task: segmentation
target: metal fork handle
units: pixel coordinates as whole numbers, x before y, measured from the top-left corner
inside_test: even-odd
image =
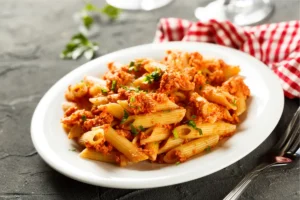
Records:
[[[255,168],[243,178],[235,188],[222,200],[237,200],[242,193],[249,185],[262,171],[275,165],[275,163],[262,163]]]

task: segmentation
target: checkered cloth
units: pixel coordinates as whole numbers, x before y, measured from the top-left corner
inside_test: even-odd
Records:
[[[246,52],[260,60],[270,67],[279,78],[286,97],[293,98],[300,98],[300,21],[294,21],[270,24],[248,27],[241,27],[234,25],[228,21],[220,22],[215,20],[211,20],[205,23],[199,22],[191,22],[187,20],[172,18],[164,18],[159,21],[154,42],[181,41],[193,41],[214,43],[234,48]]]

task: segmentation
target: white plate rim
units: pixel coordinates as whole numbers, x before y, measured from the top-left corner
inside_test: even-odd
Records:
[[[78,67],[67,74],[54,84],[45,94],[38,104],[32,117],[31,126],[31,137],[35,148],[44,161],[54,169],[63,174],[75,180],[90,184],[92,185],[116,188],[130,189],[149,188],[158,187],[176,184],[189,181],[200,178],[221,170],[226,167],[229,166],[238,161],[250,153],[266,140],[266,139],[273,131],[279,121],[283,111],[284,103],[284,97],[278,77],[274,74],[267,67],[261,68],[261,73],[268,76],[269,81],[274,87],[271,92],[276,98],[277,111],[275,115],[270,116],[270,120],[272,125],[267,127],[267,133],[257,141],[242,154],[221,165],[207,169],[205,174],[200,176],[188,172],[183,175],[175,175],[161,178],[157,177],[152,179],[147,179],[147,181],[139,180],[113,180],[105,179],[101,180],[97,179],[86,179],[86,177],[78,172],[75,167],[71,166],[66,167],[66,163],[61,163],[57,162],[57,155],[48,147],[46,139],[41,132],[43,128],[41,121],[45,115],[45,108],[49,103],[49,98],[54,90],[58,86],[67,79],[71,78],[73,73],[91,64],[97,62],[101,59],[130,50],[148,47],[149,49],[157,45],[166,46],[173,46],[188,45],[203,45],[209,48],[220,48],[225,50],[223,51],[232,51],[232,52],[251,59],[259,65],[265,65],[265,64],[253,57],[243,52],[223,46],[208,43],[192,42],[169,42],[158,44],[152,43],[131,47],[116,51],[93,60]]]

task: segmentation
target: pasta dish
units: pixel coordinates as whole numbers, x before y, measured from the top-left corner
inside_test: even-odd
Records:
[[[120,64],[116,62],[107,63],[109,71],[101,78],[91,76],[85,76],[82,81],[68,87],[65,96],[67,101],[63,105],[64,115],[60,121],[68,134],[68,139],[73,139],[84,148],[80,153],[81,157],[104,162],[115,163],[122,166],[146,160],[159,163],[179,164],[196,155],[209,152],[223,139],[232,135],[236,130],[240,115],[246,111],[246,102],[251,93],[244,81],[243,77],[239,75],[240,67],[227,64],[222,59],[206,59],[198,52],[185,52],[169,50],[163,59],[158,61],[148,58],[138,58],[126,64]]]

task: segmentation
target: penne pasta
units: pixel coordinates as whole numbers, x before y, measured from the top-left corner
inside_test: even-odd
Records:
[[[163,142],[159,149],[158,154],[164,153],[168,151],[173,148],[177,147],[178,146],[184,142],[184,139],[178,138],[170,137],[164,142]]]
[[[111,153],[105,154],[101,153],[89,148],[85,148],[79,155],[80,155],[80,157],[88,159],[93,160],[104,162],[112,163],[116,163],[116,157],[115,153]]]
[[[183,125],[176,127],[173,131],[177,132],[179,138],[186,139],[193,139],[202,137],[206,137],[212,135],[227,135],[234,132],[236,129],[236,125],[231,124],[229,123],[221,122],[218,122],[214,123],[198,123],[196,127],[200,129],[202,131],[196,130],[196,129],[192,127],[187,125]]]
[[[159,148],[159,143],[157,142],[150,142],[152,143],[147,143],[145,146],[145,151],[151,161],[155,161],[157,157]]]
[[[81,126],[77,125],[74,125],[70,130],[68,134],[68,138],[71,139],[77,138],[81,136],[84,132]]]
[[[62,105],[63,110],[64,112],[68,110],[69,108],[74,107],[77,105],[73,102],[64,102]]]
[[[108,101],[107,97],[102,96],[98,97],[90,98],[89,100],[92,104],[97,105],[101,105],[109,103],[108,102]]]
[[[169,100],[168,101],[163,103],[159,103],[155,104],[154,110],[156,111],[171,110],[179,108],[179,106],[173,102]]]
[[[210,148],[214,146],[218,143],[219,139],[219,135],[212,135],[214,136],[205,137],[194,140],[179,146],[167,152],[167,153],[164,157],[164,161],[167,163],[171,163],[182,162],[191,157],[200,153],[206,149],[206,148]]]
[[[141,152],[137,147],[124,137],[117,134],[115,130],[108,125],[106,125],[104,129],[104,131],[105,139],[111,144],[119,151],[125,155],[130,161],[137,162],[148,159],[148,156]]]
[[[140,140],[140,144],[143,145],[147,143],[154,142],[158,142],[164,140],[168,138],[170,134],[170,130],[166,128],[162,127],[154,127],[152,131],[148,134],[148,137]],[[149,129],[145,132],[147,133],[147,132]]]
[[[132,121],[132,125],[136,127],[143,126],[141,127],[147,128],[153,126],[157,124],[165,125],[166,124],[171,124],[180,122],[183,118],[185,114],[185,109],[175,109],[177,110],[173,110],[166,112],[163,111],[159,112],[146,114],[142,115],[138,115],[130,116],[126,122],[124,123],[127,124]]]
[[[99,145],[97,144],[102,144],[105,140],[104,136],[104,132],[102,128],[98,128],[100,129],[93,130],[86,132],[78,139],[78,143],[83,146],[86,146],[84,145],[88,144],[92,146]]]
[[[224,106],[228,109],[236,110],[237,108],[235,104],[233,103],[236,98],[236,97],[232,95],[227,92],[218,90],[211,86],[206,85],[202,90],[201,93],[206,99],[210,101]]]
[[[109,104],[102,105],[99,107],[103,106],[104,108],[104,105],[107,109],[107,111],[115,117],[119,119],[122,119],[123,117],[124,112],[124,108],[120,105],[116,103],[107,103]]]
[[[128,101],[126,100],[118,100],[117,102],[121,107],[127,111],[131,110],[130,109],[129,104],[128,106]]]

